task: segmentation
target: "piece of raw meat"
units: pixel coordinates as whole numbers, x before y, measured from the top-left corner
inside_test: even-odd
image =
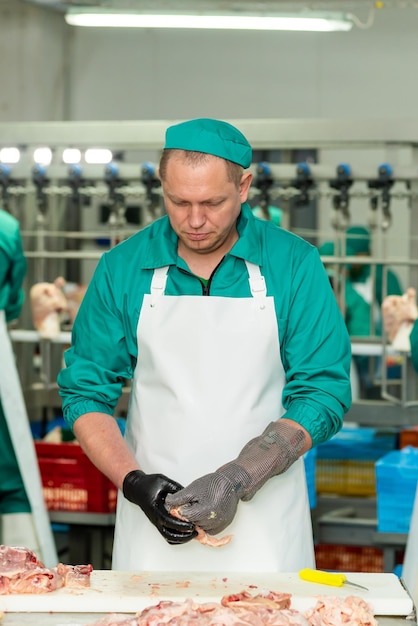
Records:
[[[253,596],[245,590],[237,594],[231,594],[222,598],[220,602],[198,603],[189,598],[181,602],[162,601],[145,609],[134,617],[112,614],[104,617],[89,626],[378,626],[369,606],[360,598],[352,596],[345,599],[330,597],[319,598],[316,606],[304,614],[290,608],[291,594],[269,591]]]
[[[13,547],[0,545],[0,595],[13,594],[34,594],[47,593],[63,587],[80,588],[88,587],[90,583],[90,576],[93,569],[91,565],[66,565],[59,563],[56,567],[46,568],[42,562],[38,560],[35,553],[24,547]]]
[[[30,303],[34,327],[42,338],[54,338],[59,334],[60,330],[61,315],[67,308],[67,300],[62,290],[65,284],[65,279],[59,276],[53,283],[43,282],[37,283],[32,286],[30,290]]]
[[[375,619],[371,608],[362,598],[355,596],[349,596],[345,598],[331,597],[325,597],[318,599],[316,606],[304,614],[312,626],[378,626],[378,622]]]
[[[199,526],[195,525],[195,528],[198,533],[196,539],[199,542],[203,545],[207,545],[211,547],[221,547],[227,545],[232,539],[234,535],[226,535],[222,537],[218,538],[212,536],[207,533]],[[170,514],[179,519],[186,521],[189,521],[179,513],[179,507],[169,509]]]

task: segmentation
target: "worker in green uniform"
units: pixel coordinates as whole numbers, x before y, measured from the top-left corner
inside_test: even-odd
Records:
[[[270,221],[277,226],[281,226],[283,211],[278,207],[269,204],[267,211],[267,215],[265,214],[260,205],[256,205],[252,209],[255,216],[261,219],[271,220]]]
[[[26,274],[27,264],[23,249],[18,220],[5,211],[0,209],[0,323],[4,325],[19,318],[25,295],[22,286]],[[26,493],[10,436],[6,418],[1,402],[0,396],[0,513],[2,517],[2,542],[7,542],[12,530],[12,536],[16,537],[15,530],[27,521],[27,514],[31,512],[30,504]]]
[[[354,289],[358,292],[361,297],[371,306],[376,306],[380,308],[384,295],[400,295],[403,293],[401,284],[399,278],[391,269],[387,269],[387,286],[386,293],[383,294],[383,264],[375,264],[375,273],[374,292],[373,288],[372,266],[368,264],[360,264],[352,263],[348,269],[348,274]],[[367,257],[371,257],[371,241],[370,232],[368,228],[361,226],[352,226],[346,230],[346,238],[347,252],[350,256]],[[370,334],[370,315],[369,313],[368,320],[364,319],[364,331],[369,328],[368,334]],[[379,314],[377,321],[377,334],[381,334],[381,323]],[[362,336],[367,332],[361,332]]]
[[[118,569],[288,572],[314,566],[312,530],[302,455],[314,445],[331,438],[340,428],[351,401],[349,373],[350,347],[348,334],[316,247],[267,221],[255,218],[247,201],[252,175],[249,169],[252,159],[251,145],[240,131],[226,122],[203,118],[168,127],[159,170],[167,214],[102,256],[75,320],[71,347],[65,354],[66,367],[58,375],[64,415],[88,456],[119,488],[112,567]],[[126,379],[133,380],[124,440],[112,415]],[[195,540],[198,527],[212,537],[226,529],[233,536],[229,544],[214,551]]]
[[[386,290],[383,294],[383,264],[375,264],[375,277],[373,281],[372,265],[351,263],[348,267],[348,275],[352,287],[366,306],[361,307],[358,301],[353,327],[349,331],[351,336],[381,336],[382,330],[381,306],[384,295],[402,295],[402,289],[400,281],[396,274],[388,268],[386,273],[387,279]],[[380,398],[381,391],[379,385],[374,384],[374,378],[380,378],[381,359],[377,358],[373,359],[371,367],[370,357],[355,355],[355,359],[365,397],[369,399]],[[357,225],[347,228],[346,233],[347,254],[361,258],[371,257],[371,240],[369,228]],[[374,373],[371,376],[371,368]]]

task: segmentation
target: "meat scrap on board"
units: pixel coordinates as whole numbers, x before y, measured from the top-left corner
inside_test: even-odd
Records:
[[[378,626],[371,609],[365,601],[360,598],[352,596],[346,598],[326,597],[318,599],[316,606],[304,613],[291,609],[291,595],[272,591],[251,596],[247,591],[223,597],[219,603],[210,602],[200,604],[191,599],[180,602],[162,601],[155,605],[147,608],[135,616],[128,616],[120,614],[110,614],[88,626],[192,626],[196,624],[200,626]]]
[[[90,586],[90,576],[93,569],[91,565],[67,565],[60,563],[54,568],[46,568],[43,563],[39,560],[34,552],[24,547],[12,547],[0,544],[0,595],[13,594],[38,594],[51,592],[62,587],[81,588]]]

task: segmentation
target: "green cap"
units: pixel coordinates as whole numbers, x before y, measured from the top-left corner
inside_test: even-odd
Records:
[[[346,230],[346,236],[347,246],[351,249],[353,254],[370,254],[370,232],[367,227],[359,226],[352,226]]]
[[[249,167],[252,161],[252,149],[249,143],[245,137],[238,129],[226,122],[218,120],[206,118],[200,118],[181,123],[168,128],[166,134],[165,149],[177,149],[200,152],[210,154],[228,160],[241,166],[245,169]]]

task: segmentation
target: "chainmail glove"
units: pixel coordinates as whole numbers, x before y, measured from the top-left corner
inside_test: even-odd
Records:
[[[263,433],[246,444],[236,459],[226,464],[214,472],[197,479],[185,488],[175,493],[167,495],[166,504],[169,509],[177,508],[182,516],[197,525],[210,534],[217,534],[226,528],[232,521],[236,513],[239,500],[248,501],[271,477],[283,473],[299,458],[306,444],[306,434],[298,425],[280,421],[270,423]]]

